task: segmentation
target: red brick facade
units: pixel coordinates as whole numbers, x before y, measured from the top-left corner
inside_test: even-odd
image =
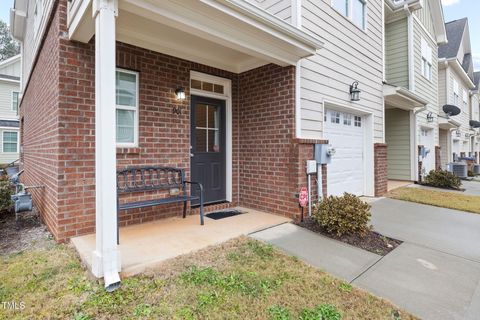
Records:
[[[375,143],[374,146],[374,159],[375,191],[375,196],[382,196],[388,192],[388,181],[387,158],[387,145],[382,143]]]

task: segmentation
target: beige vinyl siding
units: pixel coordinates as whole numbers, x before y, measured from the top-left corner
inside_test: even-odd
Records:
[[[386,79],[388,83],[396,86],[400,86],[405,88],[409,88],[408,59],[408,22],[406,18],[387,24],[385,28],[386,38],[385,44],[386,70]]]
[[[244,0],[259,7],[285,21],[291,22],[291,12],[292,10],[291,6],[292,0]]]
[[[5,119],[18,120],[18,117],[16,111],[12,110],[12,92],[19,91],[19,84],[0,80],[0,119]]]
[[[18,138],[17,142],[18,142],[20,140],[18,128],[1,128],[0,131],[0,143],[1,141],[0,150],[0,164],[7,164],[19,159],[19,153],[17,152],[18,153],[3,152],[3,132],[17,132],[17,138]],[[17,143],[17,147],[17,151],[20,151],[19,150],[19,144]]]
[[[417,139],[419,139],[420,127],[426,127],[434,129],[434,141],[435,145],[439,145],[438,124],[438,116],[437,116],[439,108],[438,103],[438,48],[436,44],[420,25],[418,21],[414,20],[413,22],[414,36],[414,65],[415,87],[415,93],[428,101],[427,109],[417,114]],[[422,75],[422,70],[421,41],[422,37],[432,49],[432,78],[430,81]],[[430,111],[435,117],[434,123],[427,123],[427,115]]]
[[[388,178],[398,180],[411,180],[411,154],[410,131],[410,112],[398,109],[387,109],[385,112],[386,139],[387,149],[388,171]]]
[[[383,74],[382,57],[382,31],[383,27],[382,14],[382,4],[379,2],[367,1],[367,30],[363,31],[331,7],[330,0],[303,0],[302,5],[302,26],[303,30],[323,41],[325,45],[315,56],[302,60],[301,79],[301,120],[302,136],[306,138],[322,138],[323,102],[326,101],[348,107],[361,109],[374,114],[374,142],[383,142],[383,103],[382,84]],[[349,87],[355,80],[359,81],[359,88],[362,92],[358,102],[350,102]]]
[[[426,0],[425,2],[424,0],[424,4],[423,8],[415,11],[414,14],[420,21],[425,28],[432,35],[436,34],[435,33],[434,25],[433,20],[431,14],[430,4],[430,0]],[[433,0],[436,1],[438,0]]]
[[[447,94],[446,69],[440,69],[438,72],[438,84],[439,110],[440,114],[443,114],[442,106],[448,103],[447,98],[448,92]]]
[[[449,161],[448,141],[450,137],[450,135],[449,131],[445,130],[440,130],[439,133],[439,141],[441,148],[441,155],[440,153],[441,159],[441,163],[442,169],[446,169],[447,164]]]
[[[464,142],[468,142],[469,139],[465,138],[465,134],[469,132],[470,127],[469,123],[470,117],[470,106],[467,107],[467,110],[463,109],[462,105],[463,103],[463,91],[466,90],[468,95],[469,90],[456,71],[449,67],[449,83],[448,102],[453,105],[454,97],[454,87],[453,83],[455,78],[459,86],[459,103],[458,107],[463,111],[458,115],[451,118],[461,123],[459,130],[460,130],[461,134],[460,140],[461,152],[469,152],[467,145],[469,144],[464,144]]]

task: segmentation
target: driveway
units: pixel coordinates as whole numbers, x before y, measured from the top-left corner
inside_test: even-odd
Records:
[[[423,319],[465,319],[472,320],[480,318],[480,215],[389,199],[381,199],[372,203],[372,223],[375,230],[387,236],[403,240],[403,244],[386,256],[382,257],[327,238],[291,224],[285,224],[252,234],[252,237],[271,243],[281,249],[302,259],[308,263],[337,276],[378,296],[384,297],[400,307]]]

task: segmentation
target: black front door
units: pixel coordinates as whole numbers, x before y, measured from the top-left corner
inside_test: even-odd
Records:
[[[202,183],[204,188],[204,203],[211,203],[226,201],[226,141],[225,130],[226,124],[225,105],[225,101],[215,99],[196,96],[192,96],[191,101],[191,181]],[[192,188],[192,194],[198,195],[196,188]],[[193,203],[194,205],[199,204],[199,201]]]

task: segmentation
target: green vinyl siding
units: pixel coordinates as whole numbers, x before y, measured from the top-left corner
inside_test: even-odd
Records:
[[[408,30],[407,19],[406,18],[387,24],[385,29],[386,35],[385,48],[386,52],[385,56],[386,60],[386,79],[388,83],[397,86],[408,88],[409,86],[408,63]]]
[[[432,36],[436,33],[435,32],[433,21],[431,14],[430,4],[428,0],[424,2],[424,7],[421,9],[414,11],[415,16],[419,19],[425,28]]]
[[[385,121],[387,150],[388,170],[388,179],[401,180],[411,180],[411,159],[410,136],[410,115],[408,111],[397,109],[387,109],[385,112]]]

